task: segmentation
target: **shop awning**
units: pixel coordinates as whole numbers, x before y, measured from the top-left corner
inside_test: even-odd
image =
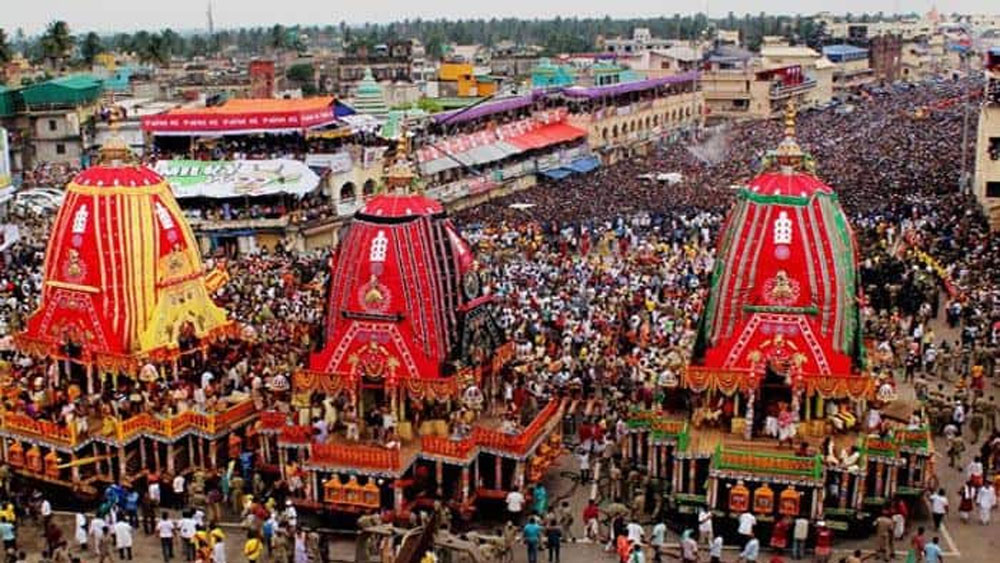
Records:
[[[587,173],[596,169],[600,166],[600,162],[598,158],[594,156],[590,156],[578,159],[567,165],[568,168],[577,173]]]
[[[497,161],[522,152],[524,152],[516,146],[503,142],[499,142],[490,144],[479,146],[462,153],[463,159],[467,158],[475,164],[483,164]]]
[[[448,170],[462,166],[464,162],[457,158],[452,158],[447,156],[423,163],[419,165],[422,174],[427,175],[433,175]]]
[[[472,166],[490,163],[521,153],[523,150],[512,144],[503,141],[479,146],[465,151],[429,161],[420,165],[421,171],[425,174],[430,175],[461,166]]]
[[[541,148],[560,143],[575,140],[586,136],[586,131],[562,122],[542,126],[529,132],[514,137],[507,140],[510,144],[514,145],[523,150],[528,150]]]
[[[155,135],[185,135],[214,136],[266,133],[290,133],[335,124],[339,116],[348,115],[353,112],[349,107],[338,105],[333,97],[316,97],[301,99],[232,99],[219,106],[192,108],[178,108],[159,114],[142,117],[142,129]]]
[[[572,174],[574,172],[566,168],[560,168],[562,167],[543,171],[541,171],[540,174],[554,180],[560,180]]]

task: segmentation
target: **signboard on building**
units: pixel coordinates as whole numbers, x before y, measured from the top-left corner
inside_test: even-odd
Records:
[[[353,166],[353,160],[351,154],[346,151],[336,153],[323,153],[307,154],[305,158],[305,162],[307,166],[314,168],[328,169],[333,174],[340,174],[349,172]]]
[[[177,198],[205,197],[218,198],[252,197],[285,194],[302,196],[316,189],[319,184],[319,177],[304,162],[288,159],[268,160],[208,161],[184,160],[166,160],[157,162],[155,170],[166,178]]]
[[[381,162],[386,149],[383,147],[365,147],[363,154],[363,168],[368,169]]]

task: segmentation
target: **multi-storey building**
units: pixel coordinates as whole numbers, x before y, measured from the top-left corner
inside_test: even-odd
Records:
[[[101,83],[92,77],[84,75],[75,75],[55,79],[29,86],[14,93],[18,99],[19,110],[13,118],[13,129],[18,131],[23,142],[22,164],[26,170],[38,163],[81,165],[93,134],[92,125],[96,105],[102,92]]]
[[[974,181],[973,190],[989,219],[992,229],[1000,229],[1000,48],[991,48],[986,54],[986,66],[985,70],[987,83],[978,121]]]
[[[598,40],[598,49],[605,52],[623,55],[633,55],[645,51],[657,49],[667,49],[676,45],[679,41],[657,38],[653,37],[648,28],[634,28],[632,38],[624,38],[620,37],[605,39],[602,38]]]
[[[766,52],[768,56],[757,59],[752,53],[730,46],[720,46],[706,58],[706,68],[701,75],[701,86],[709,118],[768,118],[783,110],[790,100],[800,107],[818,106],[830,101],[832,94],[832,63],[810,49],[808,51],[795,47],[772,48]]]
[[[353,90],[364,78],[366,69],[370,69],[376,81],[381,82],[387,81],[394,82],[412,82],[413,62],[413,43],[407,40],[377,45],[371,49],[360,47],[340,58],[337,63],[337,81],[336,90],[338,94],[348,96],[353,94]]]
[[[586,87],[578,86],[563,89],[562,96],[568,103],[570,124],[586,131],[589,145],[607,165],[635,154],[643,154],[651,143],[667,137],[679,130],[702,125],[705,109],[705,100],[699,84],[697,71],[661,78],[649,79],[610,85]]]
[[[833,88],[836,93],[843,93],[852,91],[871,83],[876,79],[869,61],[869,50],[848,44],[823,46],[823,53],[835,66],[833,77]]]

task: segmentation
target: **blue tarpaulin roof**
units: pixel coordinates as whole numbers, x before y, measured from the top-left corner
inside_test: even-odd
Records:
[[[600,166],[600,162],[597,157],[591,156],[581,158],[574,161],[567,166],[570,170],[579,173],[587,173],[596,169]]]
[[[572,174],[572,170],[565,168],[556,168],[548,170],[542,171],[541,170],[541,174],[549,178],[556,180],[560,180]]]
[[[354,115],[356,112],[352,107],[338,100],[339,101],[335,101],[334,110],[334,115],[337,117],[342,117],[348,115]]]

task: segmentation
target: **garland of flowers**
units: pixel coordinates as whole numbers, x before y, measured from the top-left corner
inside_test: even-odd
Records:
[[[954,297],[959,293],[951,278],[951,275],[941,265],[936,259],[920,249],[914,248],[912,250],[919,261],[932,270],[938,277],[951,297]]]

